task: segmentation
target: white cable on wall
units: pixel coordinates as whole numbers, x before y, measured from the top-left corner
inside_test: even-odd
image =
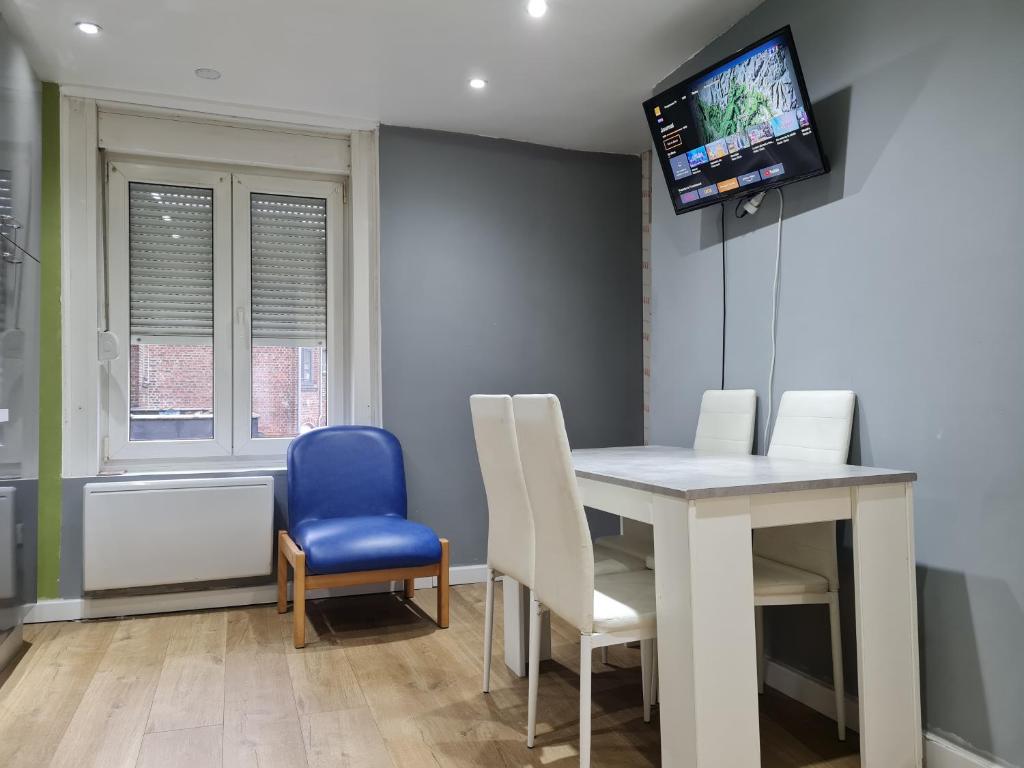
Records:
[[[774,377],[776,360],[777,334],[777,323],[779,296],[781,257],[782,231],[784,200],[782,187],[776,189],[779,196],[779,215],[777,229],[777,248],[773,284],[773,297],[771,327],[771,357],[768,384],[768,392],[767,413],[764,428],[764,434],[762,450],[766,456],[768,449],[768,444],[773,408]]]

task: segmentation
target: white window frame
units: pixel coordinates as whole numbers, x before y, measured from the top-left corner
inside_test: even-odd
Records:
[[[378,129],[376,122],[280,110],[219,105],[219,114],[210,114],[210,101],[77,86],[61,86],[61,316],[63,437],[62,442],[62,476],[91,477],[98,474],[211,471],[220,473],[254,468],[271,469],[284,467],[284,455],[280,457],[108,460],[104,400],[109,366],[98,359],[97,332],[108,329],[105,294],[104,155],[119,155],[141,162],[188,161],[218,168],[247,166],[271,173],[305,173],[342,180],[347,191],[344,255],[346,360],[331,360],[335,391],[342,388],[343,404],[336,396],[332,406],[343,410],[333,423],[381,425],[381,361],[380,350]]]
[[[109,363],[106,409],[109,460],[222,457],[232,456],[231,337],[232,203],[230,173],[188,167],[141,164],[113,159],[108,163],[107,186],[107,239],[109,327],[119,341],[120,355]],[[213,358],[213,439],[177,440],[130,440],[130,347],[135,340],[130,333],[129,192],[131,182],[212,189],[213,193],[213,305],[214,309]],[[173,343],[174,339],[153,337],[142,341]]]
[[[329,423],[339,423],[343,417],[343,363],[345,356],[343,302],[339,297],[344,296],[343,265],[341,244],[345,238],[345,222],[342,185],[338,183],[240,173],[234,175],[234,272],[235,328],[233,345],[235,378],[233,403],[236,410],[234,428],[235,455],[246,456],[284,455],[291,438],[252,438],[251,433],[252,393],[251,276],[251,193],[260,193],[326,199],[327,217],[327,350],[328,366],[327,389]],[[301,346],[290,342],[288,346]]]

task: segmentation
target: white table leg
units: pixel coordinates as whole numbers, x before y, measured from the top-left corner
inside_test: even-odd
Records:
[[[504,575],[503,580],[504,636],[504,644],[505,662],[509,669],[518,677],[525,677],[527,673],[527,661],[529,640],[530,600],[529,589],[510,577]],[[551,659],[550,612],[545,612],[541,629],[541,660]]]
[[[677,768],[702,768],[713,766],[752,768],[760,765],[750,513],[749,497],[700,500],[695,503],[656,495],[653,507],[658,622],[658,659],[662,765]]]
[[[922,743],[917,625],[916,566],[914,551],[912,486],[907,484],[858,487],[853,489],[853,538],[860,720],[861,765],[865,768],[920,768],[922,764]]]

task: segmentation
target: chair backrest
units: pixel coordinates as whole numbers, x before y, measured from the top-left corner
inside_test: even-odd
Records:
[[[313,430],[297,437],[290,443],[287,456],[288,526],[290,531],[306,520],[342,517],[389,515],[405,518],[407,514],[407,494],[401,445],[393,434],[383,429],[365,426],[332,426]]]
[[[588,524],[577,486],[570,449],[559,401],[554,395],[517,395],[512,399],[521,460],[533,515],[535,540],[534,591],[539,601],[585,634],[593,631],[594,564],[593,547]]]
[[[694,449],[720,453],[750,454],[753,448],[756,414],[756,391],[752,389],[742,390],[709,390],[703,393],[694,443]]]
[[[487,562],[489,567],[516,580],[530,588],[533,584],[534,548],[534,532],[532,514],[521,463],[515,427],[512,399],[509,395],[474,395],[469,398],[477,453],[487,500],[489,520]]]
[[[853,422],[855,395],[852,391],[838,390],[834,391],[786,391],[781,399],[767,456],[814,462],[845,464],[848,458]]]
[[[847,463],[852,430],[855,395],[852,391],[790,391],[783,393],[769,450],[768,456],[824,463]],[[754,530],[753,550],[756,555],[824,576],[833,591],[838,589],[836,525],[834,521]]]

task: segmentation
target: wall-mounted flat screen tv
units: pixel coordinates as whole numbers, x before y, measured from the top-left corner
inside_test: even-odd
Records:
[[[828,171],[790,28],[787,26],[645,102],[644,109],[675,210],[679,214],[735,198],[745,198],[768,189],[824,173]]]

